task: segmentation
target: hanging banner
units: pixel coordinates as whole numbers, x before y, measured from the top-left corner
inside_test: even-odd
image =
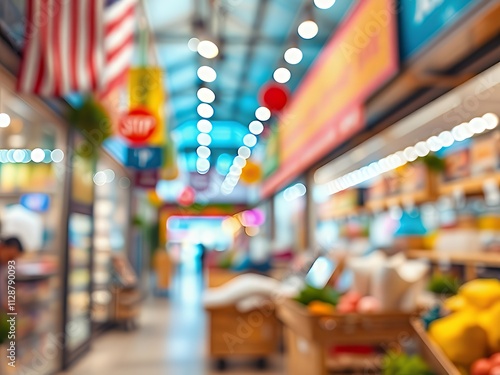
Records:
[[[154,130],[147,140],[148,145],[160,145],[165,143],[165,135],[166,131],[164,110],[165,102],[164,88],[162,79],[163,75],[163,71],[158,67],[135,67],[130,70],[129,77],[129,106],[131,111],[138,109],[147,109],[156,119],[156,126]]]
[[[397,50],[395,12],[394,0],[364,0],[358,2],[355,8],[326,45],[296,91],[292,100],[285,110],[279,122],[280,164],[279,170],[265,182],[262,191],[263,196],[268,196],[304,172],[362,129],[364,125],[363,103],[381,86],[397,73],[399,60]]]

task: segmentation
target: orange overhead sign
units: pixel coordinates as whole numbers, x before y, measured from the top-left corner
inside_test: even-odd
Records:
[[[279,122],[280,154],[280,169],[264,183],[263,195],[269,195],[325,156],[363,127],[363,102],[378,88],[398,71],[398,62],[394,0],[362,0],[356,7],[327,44],[299,87]]]

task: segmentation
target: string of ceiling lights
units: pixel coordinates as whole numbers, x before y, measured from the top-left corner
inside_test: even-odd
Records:
[[[229,171],[224,180],[221,186],[221,192],[226,195],[230,195],[238,183],[243,169],[246,164],[246,160],[250,157],[252,148],[256,146],[258,140],[257,136],[263,132],[264,128],[263,123],[270,120],[272,113],[268,108],[261,106],[255,112],[256,119],[249,123],[249,133],[243,139],[244,146],[240,147],[238,154],[234,159]],[[302,39],[309,40],[314,38],[319,33],[319,28],[313,18],[312,10],[308,7],[306,10],[307,15],[306,19],[300,23],[297,29],[297,33]],[[285,62],[291,65],[297,65],[303,60],[303,51],[295,45],[288,48],[284,53],[284,58]],[[273,78],[277,83],[286,84],[291,78],[291,73],[288,68],[281,66],[276,69],[273,74]],[[328,9],[334,5],[337,0],[313,0],[316,7],[323,10]]]
[[[255,119],[248,124],[249,133],[244,136],[242,140],[243,144],[238,151],[221,186],[221,192],[226,195],[231,194],[238,183],[243,169],[252,153],[252,149],[258,144],[258,137],[264,130],[264,122],[269,121],[272,115],[271,111],[263,106],[256,109],[255,114]],[[198,173],[205,174],[211,169],[210,159],[211,151],[209,147],[212,140],[210,133],[214,127],[210,121],[214,114],[214,109],[211,104],[215,101],[216,95],[209,87],[202,86],[197,92],[197,96],[200,102],[196,110],[201,118],[198,122],[197,126],[199,133],[197,137],[198,144],[196,168]],[[188,42],[188,48],[206,59],[215,59],[219,54],[219,48],[214,42],[207,39],[203,40],[193,37]],[[306,9],[306,19],[297,26],[297,33],[302,39],[307,40],[313,39],[319,32],[318,26],[314,20],[312,10],[309,5]],[[295,45],[284,51],[284,61],[291,65],[298,65],[303,60],[303,51]],[[201,65],[197,72],[197,76],[205,85],[214,82],[217,78],[217,74],[214,68],[208,65]],[[291,71],[282,65],[273,72],[273,78],[277,83],[286,84],[291,78]],[[323,10],[328,9],[334,5],[337,0],[314,0],[314,5],[318,8]]]

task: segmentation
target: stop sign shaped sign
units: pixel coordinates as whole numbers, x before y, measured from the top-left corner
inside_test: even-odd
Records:
[[[119,124],[119,134],[134,143],[142,143],[148,140],[154,132],[157,126],[157,119],[149,110],[142,108],[136,108],[131,110],[120,119]]]

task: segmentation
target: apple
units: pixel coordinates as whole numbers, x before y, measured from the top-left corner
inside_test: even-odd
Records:
[[[496,365],[494,366],[490,369],[490,371],[488,375],[500,375],[500,365]],[[476,374],[471,374],[474,375]]]
[[[500,365],[500,353],[495,353],[490,357],[490,361],[492,364],[492,366],[495,366]]]
[[[492,365],[489,359],[483,359],[485,358],[477,360],[472,364],[471,369],[471,375],[491,375],[491,371]],[[496,375],[500,375],[500,373],[498,374],[494,374]]]

